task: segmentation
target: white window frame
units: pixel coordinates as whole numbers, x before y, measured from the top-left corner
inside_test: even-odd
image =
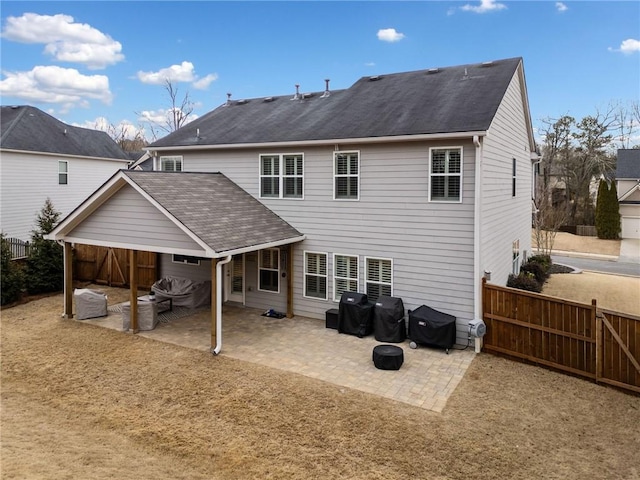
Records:
[[[259,198],[274,199],[303,200],[305,187],[304,177],[305,167],[304,153],[299,152],[293,153],[267,153],[259,154],[258,162],[259,164],[259,181],[258,190]],[[264,157],[278,157],[278,174],[263,175],[262,163]],[[285,194],[285,179],[301,179],[302,183],[302,190],[300,195],[293,196]],[[302,173],[286,174],[286,157],[300,157],[302,164]],[[278,191],[277,195],[263,195],[262,182],[263,178],[277,178]]]
[[[361,154],[359,150],[350,150],[346,151],[333,151],[333,199],[337,201],[359,201],[361,182],[360,176],[361,168]],[[338,178],[357,178],[357,192],[355,198],[351,197],[338,198],[337,195],[336,183]],[[357,174],[350,173],[344,174],[337,174],[337,159],[338,155],[347,155],[349,154],[357,154]]]
[[[280,248],[267,248],[262,250],[258,251],[258,290],[264,292],[279,294],[280,292]],[[273,271],[277,272],[277,290],[263,289],[261,281],[261,271]],[[262,266],[263,259],[262,252],[266,250],[276,252],[277,256],[277,269],[269,268]]]
[[[304,273],[303,278],[303,297],[318,300],[327,300],[328,288],[328,254],[325,252],[308,251],[304,251],[304,265],[303,269]],[[307,277],[325,278],[325,282],[324,297],[319,297],[307,294]],[[309,272],[307,268],[308,265],[307,258],[308,255],[315,255],[324,256],[325,264],[324,274],[318,273]]]
[[[68,185],[69,183],[69,162],[66,160],[59,160],[58,163],[58,185]],[[64,182],[61,181],[62,177],[63,174],[64,176]],[[64,165],[65,167],[63,172],[61,168]]]
[[[463,197],[463,183],[464,161],[464,150],[462,146],[444,146],[440,147],[429,147],[429,194],[428,196],[429,202],[438,203],[462,203]],[[433,152],[437,150],[444,150],[448,152],[454,150],[460,150],[460,173],[450,173],[447,171],[444,173],[433,173]],[[446,181],[450,177],[459,177],[460,185],[460,193],[458,199],[442,198],[433,199],[433,190],[432,179],[435,177],[444,177]],[[448,170],[448,153],[447,154],[446,165],[446,170]]]
[[[348,282],[355,281],[356,285],[355,291],[359,291],[360,281],[360,260],[358,255],[335,253],[333,255],[333,298],[332,296],[334,302],[340,302],[342,293],[338,298],[337,286],[339,280],[344,280]],[[338,276],[337,257],[356,258],[356,266],[355,273],[356,277],[346,277]]]
[[[521,257],[520,252],[519,239],[512,242],[512,272],[515,276],[519,274],[520,266],[520,259]]]
[[[158,170],[161,171],[179,172],[183,171],[183,156],[179,155],[173,155],[171,156],[160,156],[159,159]],[[174,168],[170,170],[164,168],[165,166],[165,162],[169,162],[169,161],[173,162]],[[175,168],[179,160],[180,169]]]
[[[389,258],[377,257],[365,257],[364,264],[364,291],[368,296],[368,284],[389,285],[390,287],[390,295],[388,296],[393,296],[393,276],[394,271],[393,264],[393,259]],[[390,262],[391,282],[389,283],[377,281],[369,280],[368,275],[368,262],[372,260]]]
[[[173,254],[172,257],[172,263],[190,265],[195,266],[199,266],[201,262],[199,257],[177,254]],[[177,261],[176,257],[180,258]]]

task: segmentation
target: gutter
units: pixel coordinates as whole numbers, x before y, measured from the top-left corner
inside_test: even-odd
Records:
[[[216,347],[210,350],[212,354],[217,355],[220,353],[222,346],[222,269],[223,265],[228,263],[232,260],[232,256],[230,255],[217,263],[216,268]]]
[[[481,247],[481,201],[482,179],[482,145],[478,135],[474,135],[473,140],[475,147],[475,188],[474,211],[474,276],[473,280],[474,290],[474,320],[482,320],[482,285],[480,279],[484,272],[482,270]],[[482,346],[482,339],[475,336],[475,352],[479,354]]]

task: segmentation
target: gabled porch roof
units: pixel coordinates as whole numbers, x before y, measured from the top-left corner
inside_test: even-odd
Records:
[[[49,234],[48,238],[70,242],[166,253],[174,253],[213,258],[221,258],[230,255],[298,242],[306,237],[244,190],[221,173],[165,172],[120,170],[70,214]]]

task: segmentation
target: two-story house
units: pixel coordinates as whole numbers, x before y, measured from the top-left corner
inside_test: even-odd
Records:
[[[468,321],[481,318],[481,281],[484,276],[502,285],[531,249],[532,160],[536,159],[523,64],[520,58],[362,78],[347,89],[331,90],[327,80],[323,91],[266,97],[232,100],[149,146],[156,171],[119,172],[55,230],[55,239],[160,252],[160,274],[212,280],[223,300],[263,309],[269,308],[321,319],[329,308],[335,308],[344,291],[366,292],[372,301],[382,294],[401,297],[407,310],[424,304],[456,316],[460,341],[466,343]],[[215,278],[223,262],[224,283]]]
[[[621,219],[621,239],[627,239],[640,240],[640,149],[619,149],[617,152],[617,160],[616,177]]]
[[[105,132],[68,125],[35,107],[23,106],[2,106],[0,114],[0,168],[2,173],[0,180],[1,230],[8,236],[28,241],[35,226],[36,216],[44,206],[46,199],[50,198],[54,206],[63,216],[69,213],[117,171],[126,167],[131,160]]]

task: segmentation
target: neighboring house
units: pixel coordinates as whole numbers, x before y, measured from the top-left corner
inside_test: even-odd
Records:
[[[56,229],[53,237],[68,242],[108,244],[126,248],[160,252],[160,274],[184,276],[199,280],[213,280],[214,266],[227,260],[222,300],[262,309],[268,308],[323,319],[327,310],[336,307],[343,291],[366,292],[371,301],[384,294],[402,298],[407,310],[425,304],[458,317],[458,341],[466,344],[468,321],[481,318],[481,278],[488,275],[493,283],[504,284],[531,250],[532,163],[536,158],[522,59],[514,59],[361,78],[349,89],[330,91],[328,81],[324,91],[228,102],[149,146],[155,168],[172,172],[129,172],[116,175]],[[283,220],[283,225],[261,220],[247,211],[248,200],[239,191],[247,195]],[[233,197],[225,198],[215,194],[214,177],[239,187]]]
[[[621,220],[621,238],[626,239],[640,239],[640,149],[619,149],[617,153],[617,159],[616,178]]]
[[[25,241],[30,239],[31,231],[36,228],[35,221],[48,196],[63,218],[118,170],[127,167],[130,159],[106,133],[68,125],[32,106],[1,106],[0,168],[1,172],[1,201],[0,228],[8,237],[14,237]]]

